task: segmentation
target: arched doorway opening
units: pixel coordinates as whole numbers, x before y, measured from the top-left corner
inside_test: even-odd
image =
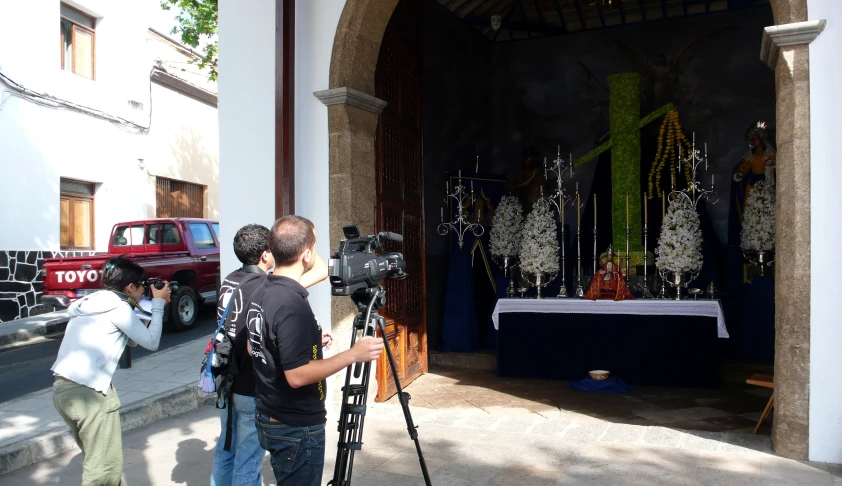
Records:
[[[787,457],[807,458],[809,439],[810,325],[810,205],[809,51],[806,43],[781,46],[772,50],[774,59],[766,62],[776,67],[776,115],[778,152],[777,259],[776,301],[775,384],[776,408],[772,436],[776,452]],[[330,163],[330,240],[341,240],[343,224],[357,223],[366,234],[374,233],[376,224],[376,134],[383,103],[375,97],[375,76],[382,39],[398,0],[348,0],[337,28],[330,71],[330,88],[337,91],[338,101],[329,105]],[[807,0],[770,0],[776,26],[807,21]],[[333,330],[340,332],[350,329],[351,321],[357,310],[340,298],[332,301]]]

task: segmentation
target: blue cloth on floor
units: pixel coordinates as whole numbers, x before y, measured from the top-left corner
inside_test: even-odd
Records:
[[[578,381],[570,382],[569,387],[574,390],[583,392],[606,393],[628,393],[630,390],[629,386],[620,378],[610,377],[605,380],[595,380],[589,377]]]

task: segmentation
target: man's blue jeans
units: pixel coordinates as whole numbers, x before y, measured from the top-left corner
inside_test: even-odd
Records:
[[[216,449],[210,482],[210,486],[260,486],[262,482],[261,468],[265,452],[258,439],[258,434],[255,424],[255,401],[254,397],[233,394],[232,399],[228,406],[233,406],[232,414],[232,438],[230,450],[225,452],[224,448],[228,410],[220,409],[221,425],[221,432]]]
[[[256,416],[256,423],[261,446],[270,453],[270,461],[278,484],[292,486],[319,486],[321,483],[324,464],[325,444],[325,424],[310,426],[291,426],[276,422],[270,421],[269,417],[258,412]]]

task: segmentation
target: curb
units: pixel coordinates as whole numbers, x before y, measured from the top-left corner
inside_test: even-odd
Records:
[[[166,418],[188,412],[214,403],[215,395],[204,393],[194,384],[179,387],[128,405],[120,408],[121,428],[124,432],[144,426]],[[0,475],[14,471],[78,448],[67,426],[62,424],[0,449]]]
[[[0,334],[0,346],[14,343],[27,341],[37,336],[41,336],[58,332],[64,331],[69,320],[69,316],[63,316],[55,317],[47,321],[43,324],[34,323],[26,326],[27,327],[3,334]],[[0,328],[5,324],[11,325],[17,321],[8,321],[7,323],[0,323]]]

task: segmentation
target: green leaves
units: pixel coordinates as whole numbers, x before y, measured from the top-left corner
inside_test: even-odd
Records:
[[[210,81],[216,81],[218,73],[218,43],[215,37],[218,27],[218,0],[161,0],[161,8],[168,11],[173,7],[180,9],[180,13],[175,17],[179,24],[170,33],[179,35],[181,39],[185,44],[198,49],[203,40],[207,41],[201,50],[202,55],[199,59],[188,61],[192,64],[198,65],[200,69],[208,68]]]

